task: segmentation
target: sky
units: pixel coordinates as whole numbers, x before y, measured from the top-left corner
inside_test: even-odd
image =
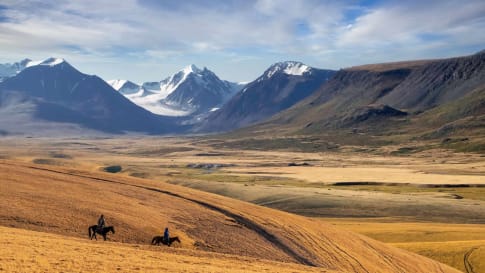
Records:
[[[41,60],[52,56],[63,58],[84,73],[97,75],[106,80],[115,79],[127,79],[138,83],[161,80],[190,64],[211,69],[222,79],[233,81],[253,81],[273,63],[286,60],[299,61],[316,68],[337,69],[363,64],[418,59],[442,58],[472,54],[485,49],[485,1],[481,0],[358,1],[310,0],[108,0],[42,0],[38,1],[0,0],[0,63],[12,63],[26,58]]]

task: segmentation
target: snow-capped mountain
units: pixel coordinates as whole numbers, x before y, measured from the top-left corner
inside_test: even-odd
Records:
[[[12,63],[0,64],[0,83],[3,79],[14,76],[27,67],[35,64],[36,63],[31,61],[33,60],[28,59],[24,59],[24,60],[14,63]]]
[[[171,116],[183,116],[203,114],[220,107],[224,103],[230,99],[234,94],[242,88],[242,85],[221,80],[211,71],[206,68],[200,69],[194,65],[190,65],[169,77],[159,82],[146,82],[139,86],[137,92],[121,92],[129,99],[138,105],[156,114]],[[121,90],[126,81],[113,81],[112,86],[116,89]]]
[[[259,77],[254,81],[249,83],[220,109],[211,113],[196,131],[225,131],[238,128],[259,122],[264,120],[283,110],[288,108],[312,94],[336,72],[329,70],[325,70],[313,68],[299,62],[287,61],[289,62],[280,62],[272,65]]]
[[[219,107],[234,95],[238,91],[239,86],[229,82],[221,80],[216,76],[216,74],[206,68],[202,69],[197,68],[195,65],[190,65],[166,80],[165,88],[169,94],[163,101],[165,104],[182,108],[197,114],[204,113]]]
[[[35,62],[30,62],[28,66],[15,75],[5,79],[0,85],[0,124],[3,130],[16,132],[39,133],[38,130],[57,132],[66,128],[75,128],[82,131],[87,129],[98,131],[120,133],[126,131],[153,133],[162,133],[170,130],[174,133],[173,121],[153,114],[134,104],[112,88],[103,80],[97,76],[84,74],[80,72],[63,59],[55,58],[50,58],[43,61]]]
[[[141,87],[139,85],[127,80],[122,80],[118,79],[116,80],[111,80],[107,81],[108,84],[112,86],[115,90],[119,91],[121,94],[126,95],[134,94],[138,92],[140,92],[139,91]]]
[[[278,73],[283,73],[289,75],[301,76],[307,73],[311,72],[312,68],[302,63],[293,61],[289,61],[285,62],[280,62],[273,65],[266,71],[265,72],[262,78],[260,78],[261,80],[266,79],[268,79],[274,75]]]

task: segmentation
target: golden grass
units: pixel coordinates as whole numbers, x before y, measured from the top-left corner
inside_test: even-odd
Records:
[[[337,272],[329,270],[290,263],[282,263],[254,258],[210,253],[197,251],[186,251],[163,247],[151,247],[142,245],[94,242],[81,239],[19,229],[0,227],[0,272],[20,273],[39,272],[169,272],[231,272],[235,273],[254,272]]]
[[[378,167],[372,165],[368,167],[262,167],[240,168],[228,168],[229,171],[237,175],[251,175],[250,171],[256,173],[261,176],[268,176],[285,177],[297,179],[315,183],[320,183],[325,184],[341,182],[372,182],[395,183],[430,184],[481,184],[485,185],[485,180],[483,175],[456,175],[427,173],[416,169],[408,168]]]
[[[388,243],[393,246],[419,254],[449,265],[462,271],[467,272],[465,266],[465,255],[466,257],[466,262],[473,268],[473,272],[485,272],[485,225],[465,224],[428,223],[418,222],[404,222],[398,219],[346,219],[324,218],[323,221],[339,226],[370,237],[380,241]]]
[[[423,257],[396,249],[362,236],[327,225],[321,222],[227,198],[160,182],[84,170],[25,163],[9,160],[0,160],[1,187],[0,198],[0,225],[17,227],[82,238],[87,238],[87,226],[95,221],[100,213],[107,215],[108,223],[116,226],[116,234],[109,236],[112,241],[122,243],[148,244],[152,236],[160,233],[164,226],[170,226],[174,235],[182,236],[182,244],[179,248],[266,259],[281,262],[288,262],[317,265],[322,271],[331,270],[347,272],[456,272],[452,269]],[[71,263],[75,254],[67,253],[66,263]],[[20,261],[25,263],[27,259],[21,257]]]
[[[481,241],[454,241],[434,242],[412,243],[396,243],[392,245],[430,258],[443,263],[447,264],[464,272],[485,272],[485,240]]]
[[[166,184],[160,181],[170,181],[207,184],[200,188],[231,184],[231,193],[224,188],[218,190],[222,194],[244,192],[233,196],[250,202],[260,197],[264,201],[266,192],[284,195],[293,192],[306,197],[311,195],[330,196],[332,200],[350,201],[347,205],[359,215],[358,200],[388,204],[404,201],[447,206],[452,204],[458,211],[477,210],[483,210],[483,203],[468,199],[483,200],[483,192],[461,191],[465,199],[456,201],[448,198],[445,191],[436,195],[434,189],[418,188],[411,186],[362,188],[356,187],[333,188],[330,192],[323,183],[345,181],[404,182],[432,184],[483,183],[485,172],[485,159],[479,155],[453,153],[441,150],[425,151],[411,156],[401,157],[356,152],[344,153],[303,153],[276,151],[250,151],[212,148],[207,142],[190,139],[131,137],[115,139],[0,139],[0,158],[8,158],[0,166],[0,225],[72,236],[50,244],[82,242],[86,244],[86,249],[109,247],[109,251],[122,253],[128,249],[136,250],[130,258],[136,261],[144,261],[143,255],[153,255],[160,259],[147,245],[152,236],[160,234],[165,226],[169,226],[174,234],[182,237],[182,244],[171,250],[181,257],[167,259],[180,261],[179,267],[170,267],[173,271],[202,272],[192,265],[201,264],[205,272],[226,272],[216,265],[197,259],[207,254],[209,260],[218,255],[222,255],[221,267],[248,272],[264,271],[267,263],[271,272],[284,272],[270,263],[288,262],[295,271],[304,270],[293,264],[297,260],[253,229],[241,223],[234,217],[238,215],[262,228],[294,253],[320,266],[316,270],[336,269],[345,272],[363,271],[358,263],[371,272],[415,272],[454,271],[415,255],[399,251],[340,229],[346,223],[341,223],[334,227],[300,217],[201,192]],[[443,228],[440,232],[426,232],[425,225],[415,233],[416,227],[404,225],[401,229],[398,222],[395,226],[368,226],[367,235],[385,242],[395,238],[393,244],[461,268],[445,256],[455,259],[474,242],[481,241],[480,230],[465,225]],[[117,226],[117,234],[109,236],[111,243],[93,242],[77,239],[87,237],[87,225],[95,222],[100,212],[108,216],[108,223]],[[223,163],[237,166],[214,171],[195,170],[185,167],[190,163]],[[122,171],[117,174],[106,174],[98,171],[109,165],[122,165]],[[10,261],[9,271],[18,270],[19,260],[27,264],[28,258],[20,257]],[[52,253],[66,264],[76,264],[74,253],[66,253],[67,259]],[[263,258],[271,261],[261,260],[261,271],[244,264]],[[309,162],[312,167],[287,167],[290,162]],[[470,255],[471,260],[482,257],[483,249],[479,248]],[[460,241],[469,240],[462,245],[446,241],[447,236]],[[149,267],[129,267],[130,271],[150,271]],[[419,247],[422,242],[429,242],[429,252]],[[85,271],[83,265],[77,264],[73,271]],[[354,151],[356,147],[342,147],[342,151]],[[39,253],[46,251],[48,244],[38,248]],[[164,271],[157,265],[153,265],[153,270]],[[129,176],[145,177],[152,180],[137,179]],[[107,266],[107,270],[126,270]],[[46,271],[39,267],[31,272]],[[227,254],[236,255],[225,261]],[[451,243],[441,248],[439,243]],[[97,267],[97,271],[105,271],[103,267]],[[468,239],[459,239],[466,233]],[[406,242],[404,238],[417,238]],[[165,192],[155,192],[147,187]],[[212,208],[197,203],[209,204]],[[8,246],[15,248],[16,242]]]

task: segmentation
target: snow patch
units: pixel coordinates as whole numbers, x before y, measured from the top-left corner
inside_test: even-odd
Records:
[[[295,75],[300,76],[310,71],[311,69],[312,68],[299,62],[280,62],[282,63],[277,63],[272,66],[265,74],[266,74],[266,78],[270,78],[277,73],[281,72],[282,73],[289,75]]]
[[[291,75],[297,75],[301,76],[302,75],[310,70],[310,67],[307,66],[303,64],[293,63],[291,64],[289,64],[283,72],[286,74]]]
[[[190,65],[186,67],[181,71],[185,72],[183,73],[187,75],[191,73],[195,73],[197,74],[201,72],[202,72],[202,70],[198,68],[198,67],[193,64]]]
[[[115,90],[119,91],[123,86],[125,84],[129,81],[126,80],[117,79],[115,80],[108,80],[107,83],[112,86]]]
[[[31,61],[26,64],[26,67],[29,67],[39,65],[50,66],[52,67],[65,62],[65,60],[61,58],[55,58],[51,57],[42,61]]]

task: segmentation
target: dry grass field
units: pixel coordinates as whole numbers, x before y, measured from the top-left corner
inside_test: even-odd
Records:
[[[396,219],[352,219],[324,218],[322,221],[336,225],[370,237],[397,247],[429,257],[433,259],[452,266],[464,272],[485,272],[485,225],[467,224],[451,224],[420,222],[403,222]]]
[[[16,272],[20,273],[29,272],[284,272],[337,272],[319,268],[290,263],[283,263],[241,256],[178,249],[172,249],[133,244],[124,244],[109,242],[90,242],[83,239],[68,237],[47,233],[30,231],[21,229],[0,227],[0,234],[2,238],[0,242],[0,272]]]
[[[49,244],[76,244],[86,258],[96,260],[105,267],[97,267],[97,271],[156,271],[165,270],[155,262],[162,259],[181,262],[168,263],[172,272],[288,272],[292,271],[347,272],[433,272],[439,268],[447,272],[453,270],[411,253],[399,251],[393,247],[405,249],[434,259],[466,272],[465,263],[475,272],[482,270],[485,190],[485,159],[478,154],[461,154],[443,150],[427,151],[409,156],[391,156],[383,151],[376,153],[357,153],[353,147],[346,148],[350,153],[304,153],[300,152],[239,150],[216,148],[207,140],[166,138],[128,137],[115,139],[26,139],[0,138],[0,226],[6,227],[1,233],[15,234],[0,242],[7,253],[16,254],[15,247],[25,247],[31,232],[45,239],[30,250],[49,254]],[[31,272],[45,271],[42,266],[51,266],[53,272],[72,263],[72,271],[90,271],[90,265],[69,260],[76,254],[63,252],[61,247],[48,257],[59,257],[60,267],[54,267],[52,260],[41,262],[31,261]],[[116,234],[109,235],[110,243],[87,241],[87,226],[94,223],[101,212],[108,216],[108,224],[116,225]],[[170,249],[148,246],[152,236],[161,234],[166,225],[183,241]],[[118,267],[114,257],[111,263],[108,252],[127,253],[134,262]],[[19,266],[19,260],[26,263],[29,258],[19,257],[9,259],[7,273]],[[288,214],[281,210],[313,217],[325,217],[324,221]],[[97,259],[88,252],[106,247]],[[345,230],[350,230],[386,243],[391,247]],[[237,199],[280,210],[273,210],[236,200]],[[183,187],[179,185],[219,194],[215,195]],[[392,220],[382,224],[383,218]]]

